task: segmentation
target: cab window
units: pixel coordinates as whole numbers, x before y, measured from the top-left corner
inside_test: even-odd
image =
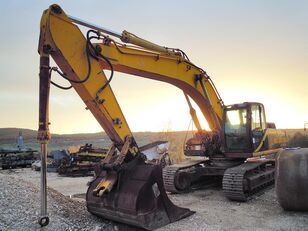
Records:
[[[261,118],[261,114],[260,110],[259,105],[252,105],[251,110],[252,116],[251,114],[251,119],[252,125],[251,123],[251,128],[253,131],[256,130],[262,130]]]
[[[225,136],[227,149],[230,151],[234,151],[247,150],[249,147],[249,143],[247,137],[247,109],[245,108],[240,108],[242,109],[238,109],[228,110],[226,111],[225,130]]]
[[[252,140],[254,148],[255,149],[259,146],[264,134],[264,131],[266,127],[264,112],[262,105],[252,105],[251,108],[251,124]]]

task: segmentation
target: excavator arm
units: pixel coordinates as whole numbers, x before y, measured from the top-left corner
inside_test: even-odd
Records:
[[[49,99],[50,85],[52,84],[62,89],[74,88],[75,90],[107,134],[113,143],[105,158],[96,168],[96,176],[89,186],[86,197],[88,211],[94,214],[105,218],[151,230],[183,218],[193,213],[189,210],[177,207],[169,200],[163,185],[161,167],[156,165],[149,165],[145,163],[145,156],[140,152],[110,85],[115,69],[115,64],[101,52],[100,47],[93,44],[93,40],[99,40],[101,36],[99,31],[89,28],[85,37],[72,18],[66,15],[58,5],[51,5],[43,14],[41,19],[39,45],[38,49],[40,56],[40,87],[38,139],[41,145],[41,216],[38,222],[43,226],[47,225],[49,221],[47,209],[46,167],[47,143],[50,138],[49,125]],[[51,80],[51,74],[54,70],[70,83],[71,87],[63,87]],[[54,60],[60,69],[50,66],[50,56]],[[111,75],[107,78],[104,72],[108,68]],[[117,155],[115,151],[116,148],[121,152]]]

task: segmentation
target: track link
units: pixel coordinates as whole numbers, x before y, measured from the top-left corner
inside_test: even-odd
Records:
[[[224,175],[222,184],[223,186],[223,190],[224,194],[228,199],[238,201],[247,201],[254,194],[260,191],[265,188],[265,187],[274,183],[274,175],[275,167],[273,161],[267,161],[265,162],[247,162],[238,166],[231,168],[227,169]]]
[[[180,193],[180,192],[175,186],[175,178],[177,171],[179,171],[180,168],[178,167],[170,166],[166,166],[163,170],[163,179],[165,190],[172,193]]]

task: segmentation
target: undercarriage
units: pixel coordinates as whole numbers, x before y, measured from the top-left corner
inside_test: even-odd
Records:
[[[246,201],[254,194],[265,188],[267,186],[274,183],[275,166],[275,162],[270,160],[258,161],[235,160],[224,158],[216,158],[218,159],[196,160],[188,160],[180,164],[168,166],[163,169],[163,177],[166,190],[172,193],[184,193],[213,185],[222,185],[222,187],[224,194],[228,199],[238,201]]]

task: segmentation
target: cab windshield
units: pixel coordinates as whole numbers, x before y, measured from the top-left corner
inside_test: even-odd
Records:
[[[230,151],[236,151],[245,150],[249,148],[249,145],[247,131],[247,109],[245,108],[241,108],[239,109],[227,110],[226,112],[225,129],[225,136],[227,149]]]

